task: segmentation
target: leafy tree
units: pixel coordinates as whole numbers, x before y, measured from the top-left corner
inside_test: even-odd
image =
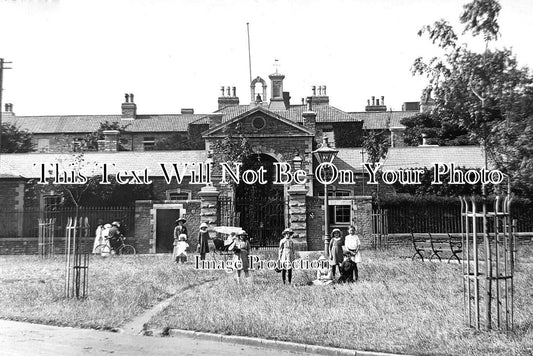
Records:
[[[483,53],[477,53],[464,44],[459,43],[459,37],[445,20],[441,20],[420,30],[419,35],[427,34],[432,42],[442,49],[443,53],[440,57],[435,57],[426,62],[421,58],[416,59],[413,66],[413,73],[427,76],[429,83],[427,92],[433,94],[436,106],[431,115],[445,125],[455,126],[468,132],[469,139],[485,147],[489,157],[493,159],[499,169],[510,176],[514,188],[533,194],[533,164],[530,159],[533,155],[533,147],[531,143],[533,136],[533,77],[527,67],[520,67],[511,50],[493,48],[493,43],[499,38],[499,28],[497,20],[501,7],[496,0],[474,0],[465,5],[460,20],[464,27],[463,35],[467,34],[473,37],[481,36],[485,47]]]
[[[126,145],[128,141],[125,137],[126,130],[129,125],[130,124],[124,125],[118,122],[112,122],[107,121],[100,123],[100,127],[95,131],[86,135],[85,139],[85,143],[86,149],[91,150],[98,150],[98,140],[104,139],[104,135],[103,131],[108,130],[117,130],[121,133],[119,134],[118,151],[128,151]]]
[[[422,144],[422,137],[425,133],[427,137],[428,144],[436,144],[440,146],[467,145],[473,144],[472,140],[469,136],[468,131],[455,124],[448,122],[444,122],[435,116],[428,113],[421,113],[421,114],[402,119],[401,123],[406,127],[404,135],[404,142],[410,146],[416,146]]]
[[[387,135],[385,131],[380,131],[370,130],[365,133],[363,141],[363,148],[365,149],[368,159],[371,163],[375,163],[385,157],[387,153],[390,146],[390,140],[389,135]]]
[[[21,130],[13,124],[3,123],[0,128],[0,133],[2,137],[1,142],[0,153],[20,153],[29,152],[33,151],[34,146],[32,142],[33,134],[26,130]]]

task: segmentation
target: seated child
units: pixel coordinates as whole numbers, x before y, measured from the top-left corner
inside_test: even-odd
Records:
[[[331,269],[330,269],[328,264],[324,264],[324,267],[320,269],[317,269],[317,275],[316,280],[312,281],[313,286],[314,285],[327,285],[332,283],[333,282],[332,278]],[[321,255],[318,260],[322,263],[326,261],[325,257]]]
[[[344,254],[344,259],[340,267],[340,271],[341,275],[338,281],[340,283],[349,283],[354,282],[354,271],[355,271],[357,267],[356,263],[352,260],[352,255],[349,251]]]

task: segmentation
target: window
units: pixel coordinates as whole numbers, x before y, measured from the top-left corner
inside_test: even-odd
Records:
[[[191,198],[191,192],[179,188],[177,189],[171,190],[167,190],[166,193],[166,200],[175,200],[173,201],[180,200],[190,200]]]
[[[257,130],[260,130],[265,127],[266,123],[264,118],[259,116],[252,119],[252,127]]]
[[[48,152],[49,150],[49,139],[38,139],[37,144],[37,148],[38,152]]]
[[[155,138],[153,137],[144,137],[143,142],[143,147],[144,151],[149,151],[154,150],[155,142]]]
[[[351,200],[336,199],[336,197],[340,197],[351,196],[352,192],[348,190],[332,190],[327,192],[330,198],[330,202],[334,202],[336,205],[330,205],[328,210],[329,216],[329,223],[336,225],[349,225],[351,222]]]

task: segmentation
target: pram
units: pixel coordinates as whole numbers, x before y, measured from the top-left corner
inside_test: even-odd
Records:
[[[214,247],[211,251],[211,255],[213,260],[217,260],[222,259],[225,261],[233,255],[233,252],[228,250],[230,245],[232,241],[229,238],[225,240],[218,236],[212,240],[213,242]]]

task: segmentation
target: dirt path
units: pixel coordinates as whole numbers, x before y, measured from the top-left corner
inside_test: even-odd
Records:
[[[145,324],[147,324],[151,318],[162,311],[182,292],[202,285],[213,281],[217,279],[213,279],[190,285],[185,288],[179,290],[172,296],[162,301],[153,307],[142,314],[136,317],[132,320],[120,328],[123,332],[128,334],[137,335],[141,334],[145,328]]]
[[[5,356],[35,355],[44,356],[71,355],[140,355],[144,356],[155,355],[206,355],[239,356],[263,355],[267,356],[284,355],[307,355],[302,353],[297,354],[286,351],[231,344],[222,342],[193,339],[185,337],[151,337],[121,333],[115,333],[85,329],[67,328],[10,321],[0,320],[0,355]]]

